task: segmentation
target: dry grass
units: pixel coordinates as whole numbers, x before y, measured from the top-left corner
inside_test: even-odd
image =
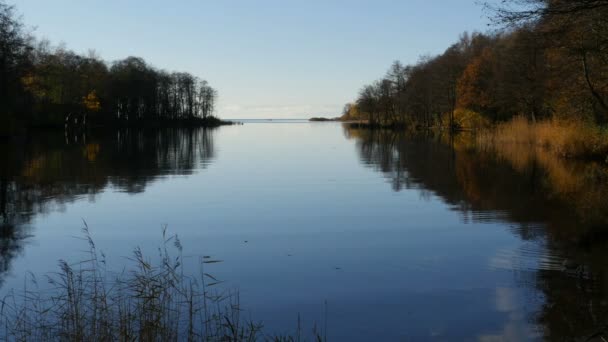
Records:
[[[479,146],[497,146],[507,144],[525,144],[544,148],[564,157],[570,158],[593,159],[600,159],[605,160],[608,155],[608,131],[590,123],[579,121],[571,121],[556,119],[532,123],[523,117],[516,117],[510,121],[499,125],[491,130],[480,132],[477,137]]]
[[[238,293],[220,290],[216,285],[222,282],[204,271],[204,265],[215,261],[200,258],[200,274],[194,277],[185,275],[183,271],[180,241],[177,236],[168,236],[163,228],[163,239],[156,262],[149,261],[138,247],[132,254],[130,268],[119,273],[107,271],[105,254],[98,252],[85,222],[84,235],[90,251],[85,260],[72,264],[61,260],[59,272],[46,276],[50,288],[41,289],[35,276],[31,274],[22,291],[13,291],[2,299],[0,313],[0,339],[8,341],[257,341],[300,341],[301,330],[298,326],[295,336],[270,336],[263,333],[261,324],[244,318],[243,311],[240,307]],[[313,333],[316,341],[325,340],[320,333]],[[170,255],[170,249],[179,252],[177,257]]]

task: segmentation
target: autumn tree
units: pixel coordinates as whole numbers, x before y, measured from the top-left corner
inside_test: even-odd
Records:
[[[512,0],[502,2],[499,6],[486,4],[486,8],[492,11],[493,17],[498,23],[511,27],[519,27],[523,25],[531,25],[537,33],[545,36],[545,50],[552,60],[559,61],[558,67],[552,75],[552,86],[555,91],[567,94],[575,94],[577,88],[586,90],[587,94],[578,94],[567,99],[554,99],[553,103],[577,103],[578,110],[570,106],[564,110],[584,113],[589,112],[597,123],[608,123],[608,0]],[[567,81],[560,85],[558,72],[562,74]]]
[[[468,64],[457,83],[457,90],[458,96],[457,107],[466,108],[485,113],[496,110],[492,107],[495,103],[493,96],[495,89],[491,83],[494,78],[493,71],[493,63],[495,63],[495,56],[491,49],[487,48],[478,56],[474,57],[472,61]]]

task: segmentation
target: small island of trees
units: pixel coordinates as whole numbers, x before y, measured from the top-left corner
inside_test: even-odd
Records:
[[[213,116],[218,92],[204,80],[185,72],[169,72],[151,67],[143,58],[131,57],[109,63],[102,60],[93,52],[83,55],[72,52],[61,46],[53,47],[48,41],[37,39],[28,32],[17,16],[14,8],[0,0],[0,136],[8,136],[22,133],[29,127],[64,127],[64,125],[125,126],[163,125],[214,126],[226,123]]]

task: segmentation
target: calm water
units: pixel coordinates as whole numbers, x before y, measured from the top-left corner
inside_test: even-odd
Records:
[[[126,131],[75,137],[49,136],[14,145],[1,145],[0,184],[0,278],[3,290],[23,287],[25,271],[40,275],[56,270],[58,259],[80,260],[86,245],[78,238],[85,219],[99,248],[109,256],[110,267],[120,269],[136,245],[153,255],[161,240],[161,226],[168,223],[169,231],[180,236],[193,270],[196,258],[205,254],[222,261],[209,267],[210,273],[225,281],[223,287],[240,290],[241,304],[254,319],[263,321],[268,332],[281,333],[294,332],[299,314],[305,327],[327,324],[329,340],[561,340],[590,335],[606,323],[608,258],[605,254],[607,244],[608,174],[602,165],[568,163],[538,152],[516,147],[499,151],[476,151],[465,136],[449,142],[435,137],[413,137],[386,131],[371,132],[347,128],[338,123],[311,123],[299,121],[248,121],[243,125],[204,130]]]

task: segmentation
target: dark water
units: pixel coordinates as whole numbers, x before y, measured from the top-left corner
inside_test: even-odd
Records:
[[[56,269],[58,259],[79,260],[87,246],[78,238],[85,219],[99,248],[109,257],[110,267],[121,268],[136,245],[153,254],[160,241],[163,223],[181,238],[187,258],[208,255],[223,262],[211,265],[210,272],[227,282],[222,285],[240,291],[241,305],[254,320],[262,320],[268,332],[286,333],[295,331],[299,314],[306,329],[327,324],[329,340],[568,340],[589,336],[601,330],[607,322],[608,171],[603,165],[566,162],[537,151],[515,146],[496,151],[475,149],[467,136],[444,142],[439,137],[409,136],[386,131],[372,132],[347,128],[338,123],[323,123],[259,121],[211,130],[126,131],[70,137],[47,135],[18,144],[1,144],[0,185],[0,279],[3,290],[23,287],[26,270],[41,275]]]

